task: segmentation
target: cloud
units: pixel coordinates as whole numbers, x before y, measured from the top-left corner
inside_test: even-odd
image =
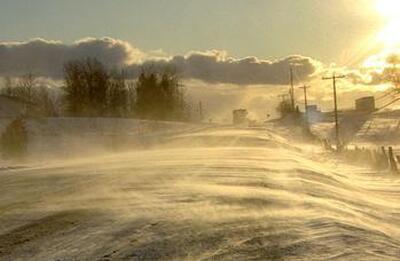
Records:
[[[372,86],[389,83],[393,72],[393,63],[400,63],[400,50],[389,50],[368,57],[361,67],[356,69],[342,68],[335,65],[326,66],[314,58],[298,55],[293,55],[274,60],[268,60],[254,57],[237,58],[230,56],[225,50],[193,51],[183,55],[169,55],[160,49],[146,52],[139,49],[124,40],[105,38],[84,38],[71,44],[67,44],[57,41],[44,40],[39,38],[24,42],[0,42],[0,76],[6,76],[17,77],[28,73],[32,73],[37,76],[60,80],[63,76],[63,64],[68,61],[90,57],[96,58],[110,68],[122,68],[127,70],[129,76],[136,78],[143,68],[150,68],[161,72],[168,68],[176,70],[183,80],[199,80],[209,84],[257,85],[286,85],[290,82],[288,72],[291,65],[294,69],[296,82],[301,83],[311,81],[323,75],[328,75],[334,71],[346,75],[348,81],[355,85]]]
[[[276,60],[263,60],[256,57],[235,58],[228,56],[227,52],[215,50],[200,52],[191,52],[186,55],[169,56],[160,50],[152,51],[146,53],[134,47],[128,42],[111,38],[86,38],[69,45],[58,41],[50,41],[38,38],[25,42],[0,43],[0,76],[18,76],[28,73],[32,73],[38,76],[53,78],[61,78],[63,74],[63,64],[67,61],[89,57],[95,57],[110,68],[126,68],[132,77],[136,77],[140,72],[142,67],[152,67],[162,71],[169,66],[177,70],[184,79],[195,79],[210,83],[226,83],[244,85],[267,84],[283,85],[288,83],[288,71],[291,64],[295,68],[296,76],[300,81],[305,81],[313,77],[322,67],[321,63],[311,58],[299,55],[295,55]]]
[[[400,49],[393,49],[391,50],[385,50],[378,54],[372,55],[365,60],[362,65],[358,70],[354,70],[350,76],[352,77],[353,83],[357,84],[359,83],[367,85],[372,85],[391,84],[395,79],[395,75],[400,75]]]
[[[144,55],[141,51],[133,47],[127,42],[110,38],[103,38],[99,39],[91,38],[86,38],[69,45],[63,43],[58,41],[50,41],[38,38],[25,42],[0,42],[0,76],[19,76],[23,74],[30,73],[40,76],[54,78],[58,78],[62,77],[63,71],[63,64],[67,61],[89,57],[94,57],[110,67],[117,67],[126,66],[135,62],[140,62]]]
[[[170,67],[174,68],[180,73],[183,78],[201,80],[210,83],[226,83],[244,85],[271,84],[276,85],[284,85],[289,83],[289,69],[291,65],[294,69],[298,81],[306,81],[310,79],[320,71],[322,67],[321,63],[311,58],[299,55],[295,55],[272,61],[268,60],[262,60],[255,57],[248,57],[240,59],[229,57],[225,51],[212,50],[205,52],[192,52],[185,56],[178,55],[168,59],[158,60],[149,60],[140,65],[136,64],[130,67],[134,75],[138,73],[142,66],[155,68],[157,70],[162,70],[163,68]]]

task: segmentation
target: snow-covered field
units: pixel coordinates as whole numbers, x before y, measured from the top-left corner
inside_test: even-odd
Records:
[[[316,146],[295,143],[287,140],[271,129],[239,129],[216,127],[196,131],[192,130],[169,137],[159,146],[73,160],[53,160],[0,171],[0,260],[250,260],[326,260],[330,259],[375,260],[397,260],[400,254],[400,177],[381,173],[372,173],[368,170],[345,165],[332,160]]]
[[[158,143],[166,137],[174,134],[196,130],[206,126],[185,123],[117,118],[32,118],[24,120],[24,124],[27,130],[29,138],[28,151],[31,159],[38,160],[53,158],[66,158],[87,156],[89,154],[102,154],[106,152],[127,149],[133,146],[138,146],[147,147],[153,143]],[[0,132],[1,134],[12,120],[8,118],[0,118]]]

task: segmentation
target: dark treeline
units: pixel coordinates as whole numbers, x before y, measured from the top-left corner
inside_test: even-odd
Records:
[[[190,119],[189,111],[189,106],[186,102],[184,96],[183,89],[180,88],[179,80],[175,74],[166,72],[160,75],[153,73],[146,73],[142,72],[137,81],[135,86],[136,94],[134,106],[134,110],[138,117],[151,119],[174,120],[185,121]]]
[[[112,73],[108,72],[103,65],[96,60],[91,59],[80,61],[73,61],[68,63],[64,66],[65,78],[65,85],[63,88],[63,99],[65,107],[65,111],[68,116],[79,117],[87,117],[126,116],[128,112],[126,107],[128,100],[126,84],[122,74]]]
[[[64,65],[64,85],[60,88],[51,88],[41,86],[37,78],[30,74],[19,78],[16,80],[6,77],[0,90],[1,94],[19,99],[36,109],[27,111],[35,111],[35,115],[46,117],[66,116],[73,117],[125,117],[157,120],[188,121],[192,120],[191,113],[191,107],[184,94],[184,90],[176,73],[171,70],[166,70],[161,73],[148,69],[143,69],[137,80],[127,79],[125,71],[108,70],[105,66],[95,59],[88,58],[83,60],[70,61]]]

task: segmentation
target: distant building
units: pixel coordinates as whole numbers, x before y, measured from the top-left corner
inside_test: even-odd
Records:
[[[320,109],[316,106],[318,105],[308,105],[307,108],[307,114],[306,114],[308,122],[310,123],[314,123],[322,121],[324,117],[323,113],[321,113]]]
[[[233,123],[234,125],[238,125],[243,124],[248,122],[247,115],[248,117],[248,113],[246,109],[238,109],[233,111]]]
[[[363,97],[356,100],[355,101],[355,107],[357,111],[359,111],[370,112],[375,111],[375,99],[373,96],[369,96],[367,97]]]
[[[319,112],[317,105],[308,105],[307,108],[307,112],[310,113],[314,113]]]
[[[37,114],[38,110],[37,106],[31,103],[22,100],[18,98],[5,95],[0,95],[0,118],[13,118],[21,116],[32,115],[33,115]]]

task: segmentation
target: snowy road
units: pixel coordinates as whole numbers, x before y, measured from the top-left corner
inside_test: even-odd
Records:
[[[65,162],[54,162],[21,168],[0,170],[0,260],[232,260],[325,260],[329,259],[378,260],[396,260],[400,255],[400,177],[377,175],[358,168],[326,162],[316,147],[293,144],[265,129],[241,129],[218,128],[174,137],[168,144],[157,148]]]

